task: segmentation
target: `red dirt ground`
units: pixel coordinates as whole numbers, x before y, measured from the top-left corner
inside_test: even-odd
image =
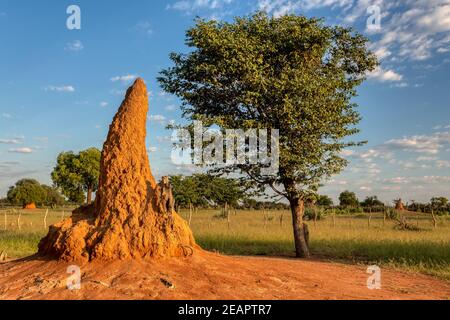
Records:
[[[0,264],[0,299],[175,299],[253,299],[257,300],[294,299],[450,299],[450,282],[418,274],[382,269],[382,288],[378,290],[369,290],[366,285],[368,275],[364,266],[358,266],[312,260],[303,261],[286,258],[235,257],[223,256],[208,252],[196,251],[193,257],[187,258],[142,261],[117,261],[109,263],[92,262],[81,266],[82,277],[80,290],[69,291],[66,286],[67,267],[72,264],[53,261],[48,261],[34,257]]]

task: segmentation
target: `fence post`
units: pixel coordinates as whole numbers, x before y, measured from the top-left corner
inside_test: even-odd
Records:
[[[368,228],[370,228],[371,224],[372,213],[372,209],[373,208],[369,207],[369,211],[368,222]]]
[[[21,230],[20,220],[21,216],[21,211],[19,211],[19,214],[17,220],[18,229]]]
[[[48,209],[46,209],[46,212],[44,218],[44,229],[47,229],[47,222],[46,221],[48,213]]]
[[[4,213],[4,229],[6,232],[7,228],[7,210],[5,210]]]
[[[192,214],[192,203],[189,203],[189,223],[188,221],[189,226],[191,226]]]
[[[435,214],[434,216],[434,211],[432,208],[431,213],[433,221],[434,228],[436,229],[437,227],[437,222]]]
[[[228,229],[230,229],[230,216],[229,211],[228,204],[226,201],[225,206],[225,212],[227,220]]]
[[[332,212],[333,224],[333,228],[337,227],[336,226],[335,213],[335,209],[333,208]]]

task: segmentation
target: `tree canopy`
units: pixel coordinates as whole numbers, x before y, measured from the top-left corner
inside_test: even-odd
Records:
[[[53,188],[46,185],[41,185],[37,180],[33,179],[22,179],[17,181],[15,185],[10,187],[7,196],[8,202],[14,205],[18,205],[25,206],[33,203],[37,205],[49,205],[47,206],[61,205],[64,203],[64,199],[57,190]]]
[[[348,164],[340,152],[346,147],[360,145],[364,141],[350,141],[347,137],[356,134],[360,116],[352,99],[357,95],[356,88],[365,80],[367,73],[375,69],[377,62],[376,56],[367,49],[367,39],[349,28],[325,25],[324,20],[293,15],[270,17],[263,13],[257,13],[251,16],[237,18],[232,22],[196,20],[196,25],[186,32],[186,43],[190,49],[189,54],[171,53],[171,59],[175,65],[162,71],[159,81],[163,89],[181,98],[183,115],[188,119],[214,123],[222,129],[238,129],[262,128],[279,130],[279,172],[275,175],[264,175],[260,164],[234,164],[217,168],[215,172],[240,172],[248,175],[253,182],[261,188],[270,187],[277,193],[289,200],[293,214],[295,244],[297,256],[309,256],[302,219],[305,199],[316,193],[322,181],[339,172]]]
[[[183,207],[187,207],[191,204],[195,207],[211,205],[217,205],[222,206],[226,203],[232,206],[236,206],[246,200],[250,193],[246,186],[242,184],[239,179],[226,178],[206,175],[207,174],[198,174],[191,176],[171,176],[170,180],[172,187],[174,197],[176,204]]]
[[[359,205],[359,201],[355,193],[347,190],[347,191],[342,192],[339,196],[340,206],[347,207],[358,207]]]
[[[92,198],[92,194],[97,190],[99,177],[101,152],[96,148],[89,148],[76,154],[72,152],[63,152],[58,155],[57,160],[57,164],[51,175],[53,182],[71,202],[80,203],[84,201],[86,192],[86,202],[91,204]]]

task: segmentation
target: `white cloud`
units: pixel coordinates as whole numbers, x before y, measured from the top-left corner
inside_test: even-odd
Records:
[[[148,152],[155,152],[159,149],[156,147],[149,147],[148,150]]]
[[[172,111],[176,110],[176,106],[174,105],[167,105],[165,108],[166,111]]]
[[[60,86],[58,86],[50,85],[45,88],[45,91],[63,92],[75,92],[75,88],[74,87],[69,85],[65,86],[66,85]]]
[[[0,139],[0,144],[19,144],[23,142],[19,139]]]
[[[134,80],[139,76],[137,75],[131,74],[127,74],[127,75],[111,77],[113,78],[109,79],[113,82],[117,82],[119,81],[125,84],[126,84]]]
[[[445,48],[443,47],[439,48],[437,50],[438,53],[445,53],[450,52],[450,47]]]
[[[108,102],[101,102],[100,105],[102,107],[107,107],[108,106]]]
[[[75,41],[68,42],[65,47],[65,50],[70,51],[80,51],[84,49],[84,47],[81,41],[79,40],[73,40]]]
[[[49,138],[47,137],[33,137],[33,140],[45,143],[48,142]]]
[[[402,81],[403,77],[402,75],[392,70],[385,70],[380,66],[379,66],[372,72],[368,74],[368,77],[383,82],[393,82]]]
[[[33,150],[32,149],[27,147],[22,147],[24,148],[17,148],[9,149],[8,152],[13,153],[29,154],[33,152]]]
[[[441,149],[446,145],[450,144],[450,132],[439,132],[432,135],[417,135],[406,137],[399,139],[391,139],[384,144],[388,147],[405,151],[433,154],[438,154]]]
[[[207,11],[212,12],[213,16],[222,16],[227,13],[226,7],[228,7],[235,0],[180,0],[166,6],[166,9],[171,10],[175,10],[183,12],[186,14],[191,15],[198,12],[203,11]]]
[[[151,115],[147,118],[151,121],[154,122],[159,122],[160,124],[164,124],[166,119],[167,118],[162,115]]]
[[[153,34],[154,32],[152,28],[150,23],[147,21],[140,21],[142,22],[137,23],[134,28],[138,31],[143,33],[149,36]]]
[[[8,113],[2,113],[2,115],[1,116],[6,119],[11,119],[12,117],[12,115]]]
[[[401,83],[396,83],[392,85],[391,86],[391,87],[398,88],[405,88],[409,86],[408,83],[404,82],[399,82]]]

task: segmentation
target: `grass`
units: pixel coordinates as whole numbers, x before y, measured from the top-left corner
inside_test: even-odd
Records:
[[[330,217],[315,223],[310,221],[311,249],[315,256],[329,260],[355,263],[374,264],[419,272],[450,280],[450,221],[446,218],[441,218],[435,230],[430,217],[425,215],[410,217],[410,222],[418,224],[422,231],[402,231],[394,229],[394,222],[387,220],[384,224],[381,216],[374,215],[369,229],[367,218],[360,217],[336,216],[336,227]],[[290,215],[288,211],[273,211],[268,214],[269,218],[265,221],[263,212],[257,211],[238,211],[230,216],[230,224],[224,219],[218,218],[218,210],[200,210],[192,219],[192,229],[199,244],[205,249],[231,255],[275,255],[290,256],[294,254]],[[2,230],[4,212],[0,211],[0,251],[5,250],[10,257],[23,257],[35,253],[39,239],[46,234],[43,224],[44,209],[31,212],[23,212],[21,216],[21,231],[17,226],[17,214],[8,213],[7,231]],[[47,225],[54,223],[62,219],[62,211],[50,211],[47,218]],[[189,212],[182,210],[181,215],[186,219]],[[279,223],[281,214],[283,218],[283,224]]]

